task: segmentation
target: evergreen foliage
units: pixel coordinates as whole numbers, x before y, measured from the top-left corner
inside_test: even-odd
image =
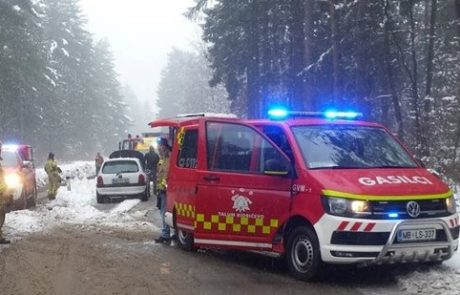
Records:
[[[226,98],[226,91],[221,87],[217,87],[211,88],[208,83],[212,75],[203,51],[193,52],[183,51],[178,49],[174,49],[169,53],[167,64],[163,71],[158,90],[158,100],[157,104],[160,109],[159,117],[173,117],[179,114],[208,112],[215,113],[228,113],[229,109],[229,103]]]
[[[0,138],[4,141],[30,144],[35,148],[37,157],[42,159],[49,151],[53,151],[60,159],[78,159],[92,157],[96,151],[111,151],[117,147],[117,143],[131,121],[126,116],[126,105],[123,100],[112,57],[106,41],[95,42],[90,34],[85,28],[86,22],[78,6],[78,0],[0,0]]]
[[[212,85],[222,84],[227,89],[232,106],[246,106],[240,114],[253,118],[263,116],[269,106],[277,104],[287,105],[294,109],[321,110],[329,107],[358,109],[366,113],[366,119],[381,122],[398,134],[428,166],[439,168],[459,178],[460,173],[457,168],[460,157],[460,83],[460,6],[458,0],[281,0],[277,1],[255,0],[196,0],[197,4],[189,13],[192,17],[199,15],[203,21],[203,39],[210,43],[209,56],[213,72]]]

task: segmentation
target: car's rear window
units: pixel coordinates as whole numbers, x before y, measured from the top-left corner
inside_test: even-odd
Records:
[[[14,167],[18,166],[18,159],[15,152],[9,151],[2,151],[0,156],[1,158],[0,162],[2,167]]]
[[[106,162],[103,167],[102,172],[104,174],[109,174],[128,173],[134,173],[139,171],[139,169],[138,164],[134,161],[113,161],[109,162]]]

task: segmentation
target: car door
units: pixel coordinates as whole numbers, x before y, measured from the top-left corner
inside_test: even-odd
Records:
[[[197,185],[197,176],[196,172],[198,163],[198,138],[199,132],[198,125],[193,124],[179,128],[176,135],[176,142],[171,159],[170,167],[170,172],[168,178],[168,203],[167,207],[169,212],[173,208],[175,208],[176,226],[183,230],[190,231],[194,231],[196,191]],[[171,167],[173,164],[176,167]]]
[[[283,174],[289,170],[290,163],[286,156],[261,133],[247,124],[215,120],[205,122],[207,164],[205,169],[198,169],[198,191],[196,205],[195,244],[204,246],[229,247],[239,247],[245,249],[271,249],[274,236],[282,224],[289,217],[291,198],[291,189],[292,179]]]

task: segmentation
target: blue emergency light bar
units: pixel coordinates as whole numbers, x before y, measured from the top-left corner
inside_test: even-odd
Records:
[[[275,120],[283,120],[288,118],[309,117],[324,118],[333,120],[338,119],[352,120],[357,118],[362,117],[362,113],[351,111],[341,111],[329,110],[325,112],[309,112],[289,111],[284,108],[273,108],[268,111],[268,115],[270,119]]]
[[[269,118],[274,119],[284,119],[289,116],[289,112],[287,109],[281,108],[276,108],[269,110],[268,113]]]

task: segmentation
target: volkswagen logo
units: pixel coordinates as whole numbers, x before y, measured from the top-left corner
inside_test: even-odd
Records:
[[[418,203],[414,201],[411,201],[407,203],[406,208],[407,212],[410,217],[415,218],[419,216],[420,214],[421,209],[419,204]]]

